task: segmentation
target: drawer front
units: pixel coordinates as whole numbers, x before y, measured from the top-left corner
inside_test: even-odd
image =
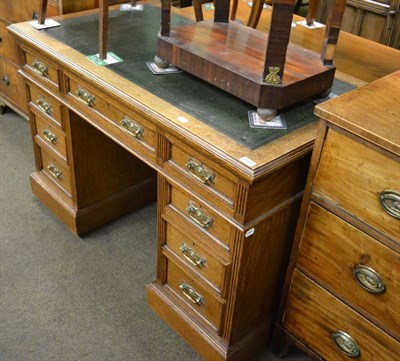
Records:
[[[209,202],[214,204],[220,208],[226,213],[233,217],[234,206],[235,186],[239,180],[219,167],[216,162],[212,161],[211,157],[195,151],[190,147],[170,137],[171,147],[170,159],[164,164],[164,168],[169,172],[174,179],[178,179],[186,184],[196,191],[201,197]]]
[[[25,59],[24,70],[33,75],[46,86],[53,88],[59,89],[59,76],[58,72],[57,67],[47,60],[45,60],[40,56],[37,55],[29,50],[24,49]]]
[[[313,278],[325,285],[336,294],[346,301],[364,310],[390,330],[391,334],[400,340],[400,315],[399,311],[400,301],[400,255],[357,229],[331,213],[311,202],[308,218],[301,242],[298,258],[298,265],[312,275]]]
[[[165,248],[171,251],[181,260],[187,265],[207,279],[220,294],[225,274],[225,267],[213,257],[202,247],[198,244],[188,235],[183,233],[167,222],[167,239]]]
[[[78,107],[92,119],[107,120],[106,126],[111,127],[110,131],[114,133],[118,140],[123,142],[129,148],[146,154],[150,158],[155,161],[156,154],[157,132],[155,125],[143,114],[136,110],[129,109],[129,112],[123,110],[119,104],[118,106],[107,100],[95,90],[82,85],[72,77],[68,77],[68,95],[73,98],[74,105]]]
[[[34,14],[34,13],[38,13],[39,9],[39,0],[0,0],[0,12],[1,16],[5,18],[9,21],[14,23],[26,21],[31,20]]]
[[[46,121],[43,117],[35,112],[32,112],[31,115],[33,118],[35,126],[32,130],[34,131],[34,136],[39,144],[41,142],[45,144],[54,152],[66,162],[67,161],[66,138],[64,133],[56,126],[54,126],[54,123]]]
[[[331,294],[297,271],[295,271],[283,319],[283,325],[287,330],[302,341],[322,358],[328,361],[348,360],[354,358],[358,360],[369,360],[392,361],[398,359],[400,343],[361,316],[349,307],[337,299]],[[353,353],[353,357],[349,357],[345,352]],[[359,349],[360,355],[355,356],[357,349]]]
[[[222,312],[223,303],[213,295],[203,286],[198,283],[193,277],[186,273],[171,261],[168,261],[167,266],[167,283],[178,295],[185,303],[192,307],[193,310],[202,316],[216,328],[218,329]]]
[[[18,67],[12,63],[6,61],[0,58],[0,93],[2,94],[18,107],[25,112],[27,112],[27,104],[26,91],[23,79],[18,73]]]
[[[400,160],[396,161],[370,148],[334,131],[329,130],[322,154],[313,192],[320,194],[330,200],[349,213],[400,243],[400,220],[388,214],[381,205],[379,199],[379,194],[386,190],[396,190],[400,196]],[[392,204],[392,208],[396,208],[399,215],[399,207]]]
[[[57,100],[52,97],[48,95],[43,91],[35,87],[29,86],[29,95],[30,105],[35,108],[37,112],[42,114],[43,117],[49,118],[53,123],[53,125],[58,127],[62,130],[62,115],[61,104]]]
[[[196,232],[201,231],[207,236],[214,237],[219,242],[229,248],[231,232],[231,227],[229,223],[214,212],[208,205],[203,202],[199,202],[195,200],[187,193],[174,187],[171,187],[171,201],[169,206],[176,209],[181,212],[181,213],[190,223],[196,227],[192,230],[185,230],[188,232]]]
[[[62,189],[71,197],[71,180],[70,171],[68,167],[64,165],[61,161],[52,156],[48,153],[42,148],[40,148],[41,157],[42,165],[42,171],[56,184]]]
[[[10,22],[8,22],[0,18],[0,56],[16,64],[20,63],[19,62],[18,55],[18,50],[17,45],[14,39],[8,32],[6,28],[6,27],[10,25]]]

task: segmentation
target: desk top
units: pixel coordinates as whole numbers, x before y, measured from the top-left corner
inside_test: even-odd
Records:
[[[261,146],[255,149],[249,149],[223,133],[216,130],[182,109],[152,93],[122,76],[117,74],[106,67],[97,67],[83,54],[43,31],[36,30],[28,23],[15,24],[10,27],[11,32],[24,42],[33,45],[36,51],[58,63],[65,69],[79,76],[89,84],[119,99],[124,103],[138,108],[158,121],[160,125],[170,130],[183,139],[187,139],[204,148],[216,156],[224,159],[229,163],[233,170],[253,180],[266,171],[280,166],[284,163],[298,157],[311,150],[315,138],[316,128],[316,122],[311,123],[288,134]],[[342,68],[338,66],[339,70],[354,72],[347,76],[344,72],[340,74],[340,79],[359,85],[393,71],[400,68],[400,52],[396,50],[353,36],[345,36],[337,53],[340,59],[344,59]],[[316,31],[297,26],[292,33],[292,39],[298,43],[302,42],[308,46],[314,46],[317,38]],[[60,21],[95,13],[97,11],[91,11],[59,17]],[[368,58],[368,62],[362,66],[363,58],[357,58],[359,53],[361,57],[367,51],[382,55]],[[193,18],[192,9],[173,9],[176,13]],[[246,4],[241,2],[239,9],[239,18],[245,16]],[[268,11],[264,11],[261,24],[268,22]],[[362,67],[362,77],[358,79],[359,67]],[[352,47],[347,59],[345,49]],[[347,63],[352,65],[346,68]]]

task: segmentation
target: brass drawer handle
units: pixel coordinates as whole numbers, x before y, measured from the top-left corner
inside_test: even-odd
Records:
[[[48,74],[48,67],[41,62],[39,61],[34,61],[32,65],[35,70],[43,76],[46,77]]]
[[[91,94],[86,90],[81,88],[78,88],[75,92],[79,100],[86,104],[86,105],[90,107],[94,107],[95,105],[95,96]]]
[[[42,132],[45,139],[51,143],[54,144],[56,144],[57,140],[57,136],[55,135],[50,131],[48,129],[44,129]]]
[[[188,212],[190,217],[198,224],[204,228],[210,228],[212,225],[214,220],[210,217],[206,215],[204,211],[199,207],[195,207],[193,203],[190,200],[186,209]]]
[[[184,282],[181,282],[180,287],[180,288],[185,296],[192,302],[198,305],[200,305],[204,303],[204,297],[196,292],[194,288]]]
[[[180,248],[181,252],[182,250],[182,255],[192,264],[200,268],[205,267],[206,263],[206,259],[203,258],[199,256],[196,252],[196,251],[189,247],[183,242],[181,247]]]
[[[120,120],[120,125],[121,129],[137,139],[142,139],[144,136],[144,128],[139,126],[133,121],[127,117],[123,117],[121,121]]]
[[[400,192],[398,191],[392,190],[388,189],[390,190],[385,190],[379,193],[379,201],[381,206],[386,213],[393,217],[397,219],[400,219]]]
[[[56,179],[61,180],[63,179],[63,173],[56,167],[52,164],[49,164],[47,167],[47,168],[49,171]]]
[[[203,164],[199,163],[197,163],[193,160],[191,159],[190,158],[186,164],[187,169],[188,168],[189,172],[194,178],[203,183],[206,184],[214,183],[215,175],[214,173],[209,171],[204,168]]]
[[[332,338],[335,344],[342,353],[348,356],[356,358],[360,357],[361,353],[360,349],[358,345],[354,339],[349,335],[346,333],[342,331],[337,331],[333,333],[332,334]]]
[[[384,282],[382,278],[376,271],[369,267],[362,265],[357,265],[353,270],[353,274],[357,283],[365,290],[371,293],[379,294],[384,292],[386,288]]]
[[[53,111],[52,107],[45,99],[41,98],[40,98],[36,100],[36,102],[39,108],[45,113],[49,115],[52,115]]]

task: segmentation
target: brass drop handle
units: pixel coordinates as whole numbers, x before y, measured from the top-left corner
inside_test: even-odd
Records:
[[[384,211],[391,216],[397,219],[400,219],[400,192],[395,190],[388,189],[383,191],[378,194],[380,204]]]
[[[192,177],[205,184],[215,183],[214,182],[215,178],[215,174],[214,173],[207,170],[201,163],[196,163],[193,159],[189,159],[186,165]]]
[[[181,251],[183,256],[192,264],[200,268],[205,267],[206,263],[206,259],[199,256],[196,251],[189,247],[183,242],[180,248]]]
[[[40,98],[36,100],[36,102],[39,108],[45,113],[49,115],[52,115],[53,111],[52,107],[45,99],[41,98]]]
[[[47,168],[49,171],[56,179],[61,180],[63,179],[63,174],[57,167],[52,164],[49,164],[47,167]]]
[[[53,134],[50,130],[46,129],[45,128],[42,132],[43,135],[46,140],[53,144],[56,144],[57,140],[57,136]]]
[[[35,70],[41,74],[41,75],[46,77],[48,74],[48,67],[41,62],[39,61],[34,61],[32,65]]]
[[[184,282],[182,282],[181,281],[180,288],[185,296],[192,302],[198,305],[200,305],[204,303],[204,297],[195,291],[195,289],[189,285]]]
[[[214,220],[210,217],[206,215],[206,214],[200,207],[196,207],[190,200],[186,209],[188,212],[190,217],[198,224],[204,228],[210,228],[212,225]]]
[[[75,92],[79,100],[86,104],[86,105],[90,107],[94,107],[95,105],[95,96],[89,93],[86,89],[78,88]]]
[[[120,120],[120,125],[121,129],[137,139],[142,139],[144,136],[144,128],[138,125],[132,120],[127,117],[123,117],[121,121]]]
[[[335,344],[342,353],[346,355],[351,357],[356,358],[360,357],[361,353],[360,349],[356,341],[349,335],[343,331],[337,331],[332,333],[332,339]]]
[[[383,293],[386,288],[384,282],[382,278],[376,271],[371,268],[364,265],[358,265],[354,266],[353,273],[354,277],[356,281],[362,288],[371,293],[378,294]]]

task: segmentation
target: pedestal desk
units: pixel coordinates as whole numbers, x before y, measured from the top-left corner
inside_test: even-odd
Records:
[[[155,41],[159,25],[159,9],[147,3],[143,14],[122,15],[117,12],[110,12],[110,51],[127,51],[121,68],[95,66],[87,57],[97,47],[78,35],[87,36],[95,30],[96,12],[85,12],[78,15],[60,17],[61,28],[37,32],[29,23],[14,24],[9,29],[20,45],[21,72],[26,84],[36,167],[30,178],[33,192],[48,208],[76,234],[81,235],[106,222],[156,199],[158,204],[158,235],[157,280],[148,286],[148,302],[157,313],[207,360],[245,360],[265,346],[271,333],[304,187],[316,131],[316,118],[311,120],[313,105],[309,105],[307,120],[297,121],[298,109],[291,112],[288,131],[262,131],[249,128],[247,118],[248,105],[185,74],[169,75],[163,78],[138,71],[146,65],[140,60],[132,78],[127,68],[141,50],[155,54]],[[393,56],[388,67],[370,67],[369,77],[374,70],[390,72],[395,66],[400,67],[398,52],[391,49]],[[141,21],[155,9],[157,20],[150,24],[151,34],[139,34],[139,29],[149,24]],[[130,24],[137,26],[137,32],[117,30],[119,21],[126,16]],[[130,45],[132,34],[155,40],[150,45]],[[112,44],[123,34],[122,48],[114,49]]]

